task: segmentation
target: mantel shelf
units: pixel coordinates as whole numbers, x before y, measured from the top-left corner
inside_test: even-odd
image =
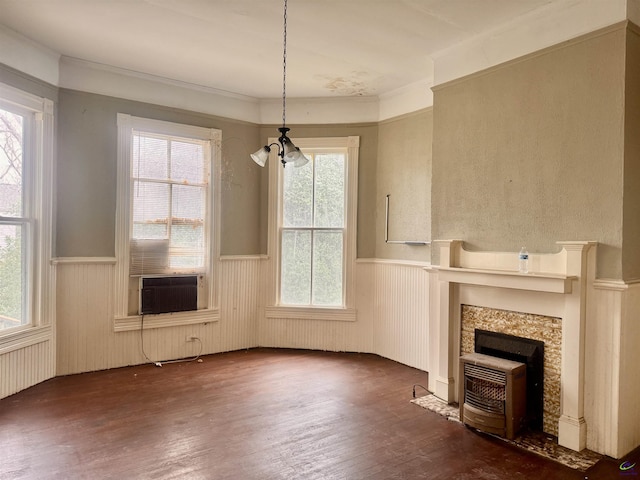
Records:
[[[424,269],[430,272],[437,273],[439,280],[454,283],[525,290],[552,293],[568,294],[572,292],[572,283],[578,277],[548,273],[523,273],[507,270],[494,270],[453,267],[431,266]]]

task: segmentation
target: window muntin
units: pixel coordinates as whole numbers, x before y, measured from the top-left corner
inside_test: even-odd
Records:
[[[311,161],[303,167],[282,169],[282,222],[280,234],[280,305],[327,307],[345,307],[345,263],[344,246],[346,239],[346,174],[347,152],[345,148],[317,150],[304,149],[304,153]]]

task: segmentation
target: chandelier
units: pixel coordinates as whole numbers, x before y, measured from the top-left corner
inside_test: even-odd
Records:
[[[287,47],[287,0],[284,0],[283,31],[283,72],[282,105],[282,127],[278,128],[280,135],[276,142],[266,145],[251,155],[251,157],[259,166],[264,167],[271,151],[271,147],[276,146],[278,149],[278,155],[283,166],[290,162],[295,167],[300,167],[308,163],[309,159],[295,146],[286,133],[291,129],[286,127],[286,69]]]

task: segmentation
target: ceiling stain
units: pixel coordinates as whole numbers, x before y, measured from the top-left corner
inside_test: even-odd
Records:
[[[331,92],[339,95],[350,96],[366,96],[376,94],[375,82],[367,72],[353,71],[347,76],[316,75],[315,77],[324,81],[323,87],[327,89]]]

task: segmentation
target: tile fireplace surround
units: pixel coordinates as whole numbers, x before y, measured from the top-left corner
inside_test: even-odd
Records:
[[[463,335],[463,306],[467,318],[471,309],[475,316],[472,320],[465,319],[465,323],[476,321],[482,323],[480,328],[527,337],[526,327],[515,325],[532,315],[536,318],[554,318],[560,325],[562,335],[558,335],[560,352],[553,353],[553,347],[545,342],[545,378],[549,368],[551,384],[545,379],[545,407],[544,430],[557,436],[559,445],[579,451],[587,446],[587,425],[584,418],[586,293],[588,285],[595,280],[596,242],[557,242],[563,248],[558,254],[530,255],[530,274],[517,273],[517,253],[471,252],[464,250],[460,240],[433,242],[440,252],[440,264],[426,268],[430,275],[430,364],[429,390],[446,402],[457,402],[457,368],[459,355],[470,349],[468,333]],[[543,332],[543,320],[536,329],[542,338],[549,334]],[[486,318],[492,311],[496,316],[494,324]],[[553,321],[545,321],[553,328]],[[558,378],[552,379],[555,371]]]
[[[561,372],[562,322],[560,318],[467,305],[462,305],[461,316],[461,355],[474,352],[475,329],[480,329],[544,342],[543,410],[543,431],[554,436],[558,436],[558,423],[560,416]]]

